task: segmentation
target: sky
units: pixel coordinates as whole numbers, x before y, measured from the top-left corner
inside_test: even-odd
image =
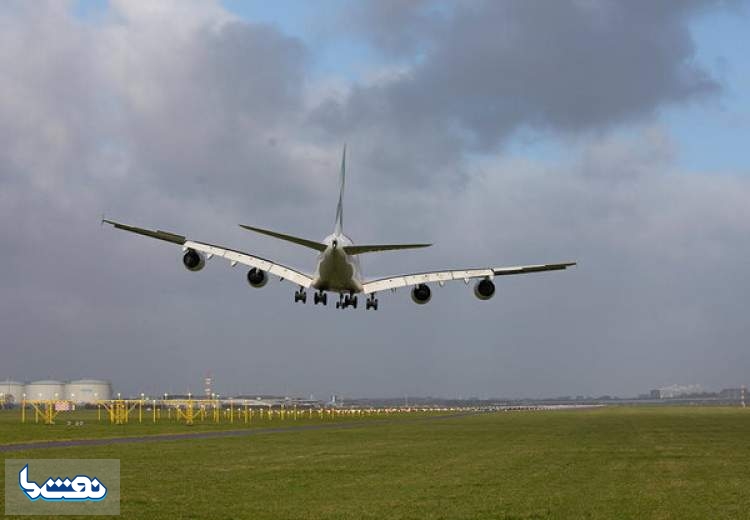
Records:
[[[743,1],[669,0],[646,2],[563,0],[558,2],[382,0],[300,2],[74,0],[29,2],[10,0],[0,4],[0,234],[4,247],[0,272],[0,377],[19,380],[105,378],[121,393],[198,392],[208,371],[222,394],[485,397],[634,395],[671,384],[699,384],[713,390],[750,383],[747,259],[750,255],[750,80],[748,3]],[[241,230],[240,222],[320,240],[333,230],[340,154],[345,142],[349,156],[344,230],[358,243],[431,242],[430,249],[362,255],[364,275],[372,278],[427,270],[578,261],[573,270],[498,278],[495,298],[480,302],[462,282],[434,288],[430,304],[414,306],[407,290],[381,294],[378,312],[293,304],[294,285],[274,280],[261,290],[248,286],[244,270],[214,259],[198,274],[183,269],[179,247],[100,226],[101,216],[247,251],[311,273],[315,252]]]

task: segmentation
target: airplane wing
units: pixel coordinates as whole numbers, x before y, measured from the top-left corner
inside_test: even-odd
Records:
[[[127,225],[103,218],[103,221],[114,226],[115,228],[162,240],[180,245],[185,249],[192,249],[205,253],[209,259],[214,256],[226,258],[232,266],[241,264],[259,269],[306,288],[310,287],[312,283],[312,277],[290,268],[262,258],[240,251],[206,243],[189,240],[184,236],[160,230],[150,230]]]
[[[509,267],[440,271],[419,273],[379,279],[370,281],[363,284],[363,293],[368,294],[385,290],[436,282],[441,284],[447,281],[462,280],[468,283],[469,279],[484,278],[492,278],[496,276],[520,274],[545,271],[560,270],[576,265],[576,262],[565,262],[567,263],[532,265]]]

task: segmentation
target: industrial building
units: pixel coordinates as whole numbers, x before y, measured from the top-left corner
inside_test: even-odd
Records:
[[[12,405],[21,401],[24,393],[24,383],[10,380],[7,380],[0,382],[0,404],[6,403],[4,404]]]
[[[88,379],[80,379],[67,382],[52,380],[41,380],[25,383],[9,380],[0,382],[0,405],[18,405],[24,400],[34,400],[43,401],[64,400],[83,405],[94,403],[101,400],[109,400],[112,396],[111,384],[108,380]]]
[[[93,403],[97,401],[111,399],[111,385],[109,381],[92,379],[81,379],[71,381],[66,384],[65,389],[66,400],[71,401],[76,404],[82,404]]]
[[[26,400],[65,400],[65,383],[60,381],[52,380],[40,380],[26,384],[24,390]]]

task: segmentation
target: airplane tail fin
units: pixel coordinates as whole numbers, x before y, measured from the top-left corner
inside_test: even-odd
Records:
[[[325,250],[327,246],[325,244],[290,235],[255,227],[240,224],[240,227],[252,231],[279,239],[298,244],[315,250],[321,252]]]
[[[343,198],[345,185],[346,163],[346,145],[344,145],[340,173],[340,190],[336,214],[335,227],[334,233],[339,234],[343,234]]]

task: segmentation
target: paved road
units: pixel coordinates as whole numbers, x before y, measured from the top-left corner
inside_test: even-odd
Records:
[[[276,433],[318,430],[331,430],[357,428],[370,425],[378,425],[424,421],[453,418],[474,415],[479,412],[465,412],[461,413],[409,419],[387,419],[370,421],[330,424],[320,424],[284,427],[239,429],[235,430],[208,431],[121,437],[82,439],[5,444],[0,445],[0,452],[12,452],[53,448],[61,448],[83,446],[100,446],[104,445],[203,439],[234,437]]]

